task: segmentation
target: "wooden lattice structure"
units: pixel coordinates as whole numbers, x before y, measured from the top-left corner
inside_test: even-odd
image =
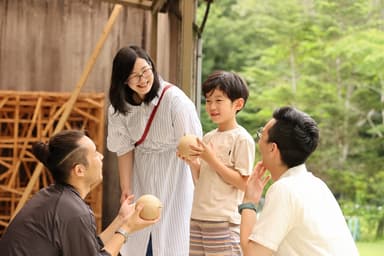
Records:
[[[70,93],[29,92],[9,91],[0,91],[0,237],[11,219],[27,185],[38,163],[30,151],[32,143],[40,140],[45,141],[54,133],[55,127],[69,103]],[[66,122],[63,129],[80,129],[87,130],[90,136],[94,141],[99,152],[103,152],[104,148],[105,102],[105,93],[94,94],[90,93],[82,93],[78,97]],[[89,195],[87,199],[95,213],[98,228],[101,229],[102,198],[102,186],[98,185]],[[51,175],[47,170],[43,169],[34,185],[31,194],[53,182]]]

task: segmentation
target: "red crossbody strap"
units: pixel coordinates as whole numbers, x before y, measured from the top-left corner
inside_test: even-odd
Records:
[[[135,144],[136,147],[144,142],[145,138],[146,138],[150,128],[151,124],[159,106],[162,98],[164,95],[167,89],[171,87],[173,85],[169,84],[166,86],[165,86],[160,96],[158,103],[154,108],[152,111],[148,121],[145,128],[144,132],[142,136]]]

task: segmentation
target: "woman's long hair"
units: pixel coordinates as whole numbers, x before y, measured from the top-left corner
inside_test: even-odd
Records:
[[[116,112],[126,115],[129,111],[128,107],[126,103],[133,105],[139,105],[134,99],[135,92],[126,84],[127,79],[131,74],[135,64],[137,58],[145,59],[152,69],[153,77],[153,84],[150,91],[146,94],[144,99],[144,103],[148,104],[151,100],[157,96],[160,87],[160,83],[156,68],[152,60],[148,54],[141,48],[137,46],[128,46],[120,49],[114,57],[112,70],[110,90],[109,91],[109,99],[111,104],[114,108]]]

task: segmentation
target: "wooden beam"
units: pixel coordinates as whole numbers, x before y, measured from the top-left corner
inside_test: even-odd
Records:
[[[154,1],[154,2],[152,6],[152,13],[156,13],[160,12],[162,8],[165,4],[168,1],[166,0],[158,0]]]
[[[118,4],[130,6],[147,10],[152,10],[152,5],[153,1],[145,0],[104,0],[102,1]]]
[[[90,73],[105,42],[107,37],[111,30],[118,16],[122,9],[122,5],[116,4],[113,10],[107,23],[104,28],[100,38],[91,56],[88,61],[83,73],[75,87],[75,88],[68,101],[66,102],[64,111],[57,125],[54,130],[53,134],[54,134],[62,130],[70,114],[79,95],[81,90],[85,83]],[[34,171],[28,184],[24,191],[23,195],[20,200],[11,219],[11,221],[18,212],[24,205],[29,198],[32,190],[36,183],[43,169],[43,164],[39,163]]]
[[[20,170],[19,169],[23,158],[26,153],[28,145],[28,140],[25,140],[22,147],[19,155],[18,156],[17,160],[14,164],[12,168],[14,170],[15,170],[12,174],[11,178],[9,180],[8,187],[13,187],[16,177],[17,173],[16,170]],[[40,96],[37,101],[36,107],[34,112],[30,126],[28,130],[28,133],[26,137],[28,138],[28,139],[32,137],[32,134],[35,128],[35,127],[42,102],[42,98]]]

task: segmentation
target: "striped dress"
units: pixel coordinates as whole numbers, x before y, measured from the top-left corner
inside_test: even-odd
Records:
[[[133,192],[137,198],[144,194],[152,194],[158,197],[163,203],[162,216],[159,223],[131,235],[121,251],[122,256],[129,255],[135,255],[140,256],[145,254],[150,233],[152,236],[152,248],[154,256],[184,256],[189,254],[189,222],[191,211],[193,195],[193,182],[188,165],[176,156],[176,149],[179,138],[185,134],[194,134],[201,137],[202,133],[201,124],[197,114],[195,104],[176,86],[172,86],[164,94],[146,139],[142,144],[135,148],[133,144],[141,138],[148,119],[154,106],[158,103],[158,96],[149,104],[142,104],[138,106],[130,106],[130,112],[125,116],[114,113],[114,108],[110,106],[108,112],[108,129],[107,146],[110,151],[116,152],[118,156],[134,150],[133,183]],[[159,95],[166,85],[162,82]]]

